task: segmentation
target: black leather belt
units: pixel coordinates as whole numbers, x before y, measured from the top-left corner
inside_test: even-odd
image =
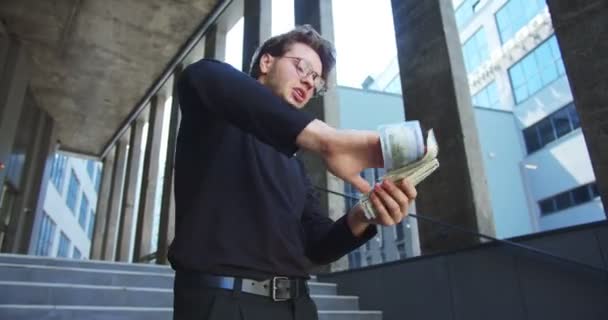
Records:
[[[239,290],[247,293],[269,297],[274,301],[284,301],[296,298],[305,295],[309,293],[306,279],[291,279],[287,277],[277,276],[265,280],[259,281],[251,279],[209,275],[201,275],[201,279],[209,287],[226,289],[231,290]]]

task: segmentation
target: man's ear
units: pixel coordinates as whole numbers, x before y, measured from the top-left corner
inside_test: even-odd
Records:
[[[271,68],[274,62],[275,58],[271,55],[268,53],[264,53],[260,59],[260,65],[259,63],[260,69],[260,73],[263,74],[267,74]]]

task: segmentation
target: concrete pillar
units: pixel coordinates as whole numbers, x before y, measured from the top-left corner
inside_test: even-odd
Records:
[[[140,261],[140,258],[151,253],[151,247],[155,200],[156,199],[157,181],[159,180],[160,164],[160,152],[162,132],[162,125],[166,113],[165,103],[167,99],[166,94],[157,94],[152,99],[149,108],[149,122],[147,139],[142,174],[142,182],[138,212],[133,261]]]
[[[224,28],[215,24],[210,29],[206,34],[205,38],[205,42],[204,57],[224,61],[226,52],[226,40],[227,30]]]
[[[424,128],[434,128],[440,147],[441,168],[418,187],[419,195],[416,205],[419,214],[436,218],[442,221],[493,236],[495,231],[489,196],[465,68],[451,0],[431,0],[427,1],[409,0],[392,0],[400,71],[404,101],[407,101],[406,114],[408,120],[420,120]],[[453,249],[478,243],[478,238],[450,231],[445,237],[436,237],[442,231],[439,226],[425,222],[419,224],[422,253],[429,253]]]
[[[23,219],[28,212],[26,201],[28,195],[25,190],[33,177],[31,167],[33,166],[37,140],[43,121],[43,116],[35,106],[29,94],[24,103],[22,114],[18,127],[21,128],[30,128],[33,130],[19,130],[16,135],[15,143],[12,152],[14,154],[22,154],[25,158],[21,169],[18,168],[12,175],[16,178],[13,182],[13,187],[17,190],[17,195],[12,206],[12,210],[8,211],[8,223],[2,243],[1,252],[13,252],[14,245],[17,241],[16,235],[19,224],[23,223]]]
[[[272,19],[271,0],[246,0],[244,4],[243,52],[242,65],[243,72],[247,73],[249,70],[251,59],[256,49],[266,40],[271,37],[271,21]]]
[[[109,205],[107,215],[106,225],[102,250],[102,256],[103,260],[114,261],[116,257],[117,238],[119,226],[121,208],[125,174],[127,163],[127,159],[128,135],[126,134],[118,140],[116,148],[116,154],[112,179]]]
[[[38,116],[36,128],[36,135],[28,153],[28,161],[25,166],[24,184],[23,193],[23,201],[18,210],[22,213],[18,217],[17,225],[13,247],[11,251],[15,253],[27,254],[33,234],[36,213],[42,210],[47,188],[46,188],[50,173],[50,169],[55,151],[56,145],[57,132],[54,126],[54,121],[45,111],[40,111]]]
[[[608,96],[608,29],[606,21],[608,21],[608,7],[605,0],[584,0],[576,1],[554,0],[547,0],[551,15],[553,24],[574,99],[575,104],[580,120],[580,124],[583,132],[605,212],[608,214],[608,162]]]
[[[175,209],[173,186],[175,152],[180,116],[179,101],[177,93],[177,81],[173,81],[173,90],[168,139],[167,140],[166,157],[164,170],[162,198],[159,225],[159,233],[158,237],[156,261],[159,264],[167,264],[167,257],[168,247],[173,239],[169,239],[169,234],[175,231],[168,231],[174,224]],[[178,78],[184,66],[179,65],[174,72],[174,79]]]
[[[103,258],[103,246],[107,221],[108,210],[111,192],[115,158],[116,151],[116,147],[113,147],[103,160],[103,173],[99,191],[96,212],[95,216],[94,231],[91,248],[90,257],[91,259],[100,260]]]
[[[2,165],[7,166],[17,131],[19,120],[21,116],[25,94],[29,77],[28,60],[22,44],[15,39],[3,37],[0,37],[0,58],[5,58],[0,61],[0,102],[0,186],[3,185],[6,174],[6,170],[1,169]]]
[[[117,252],[116,256],[119,261],[131,262],[132,257],[132,253],[131,249],[133,245],[132,239],[133,237],[134,223],[136,223],[136,216],[137,211],[135,205],[137,195],[142,152],[141,151],[141,146],[143,142],[143,129],[145,124],[145,120],[140,118],[135,121],[131,126],[131,130],[128,155],[128,164],[126,173],[125,190],[124,188],[122,211],[120,221],[120,226],[119,230]]]
[[[295,25],[309,24],[314,28],[325,38],[333,43],[334,37],[333,17],[331,1],[317,0],[294,0]],[[339,100],[337,90],[329,90],[323,97],[317,98],[310,101],[304,110],[311,113],[317,118],[336,128],[340,127]],[[327,169],[322,160],[318,157],[302,151],[298,156],[302,159],[306,166],[310,175],[314,185],[324,189],[333,190],[341,192],[344,188],[343,181],[330,174]],[[337,220],[346,213],[345,200],[340,196],[321,191],[319,192],[321,205],[328,213],[330,218]],[[334,271],[342,270],[348,268],[348,259],[345,257],[332,264],[331,269]],[[336,76],[335,69],[328,76],[327,83],[330,88],[336,88]]]

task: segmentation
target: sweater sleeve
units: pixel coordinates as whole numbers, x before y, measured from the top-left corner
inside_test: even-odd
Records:
[[[213,60],[204,59],[186,67],[178,78],[177,87],[181,110],[183,114],[191,119],[195,117],[221,119],[252,135],[290,157],[296,152],[298,148],[295,143],[297,137],[304,128],[314,119],[310,114],[298,110],[273,93],[270,89],[249,76],[235,69],[228,64]]]
[[[376,235],[377,231],[376,226],[370,225],[360,237],[355,237],[347,223],[346,214],[334,222],[322,210],[320,206],[319,197],[318,193],[311,184],[310,179],[306,176],[307,190],[307,197],[304,211],[301,220],[305,236],[305,241],[306,255],[313,263],[320,264],[326,264],[337,260],[344,255],[359,247]]]

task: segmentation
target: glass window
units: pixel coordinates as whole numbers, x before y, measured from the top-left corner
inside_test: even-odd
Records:
[[[48,256],[54,240],[56,226],[55,222],[51,219],[47,213],[43,211],[42,220],[40,224],[37,243],[36,242],[35,255],[44,256]]]
[[[560,137],[566,134],[572,130],[569,117],[569,112],[568,108],[563,108],[551,116],[552,121],[556,131],[557,137]]]
[[[82,255],[80,250],[75,247],[74,248],[74,249],[72,257],[75,259],[81,259]]]
[[[580,186],[571,190],[566,191],[539,202],[542,215],[549,213],[570,208],[570,207],[588,202],[598,196],[596,182],[589,184]]]
[[[560,194],[555,197],[556,209],[558,210],[562,210],[570,207],[574,204],[573,203],[570,192],[565,192]]]
[[[551,45],[556,40],[554,35],[528,54],[518,62],[508,69],[511,84],[515,97],[516,103],[519,104],[564,74],[565,73],[559,71],[559,65],[563,63],[559,51],[554,53],[551,49]]]
[[[510,0],[496,12],[495,17],[501,41],[504,43],[513,37],[521,28],[527,24],[538,14],[544,9],[546,5],[545,0]]]
[[[480,9],[480,0],[464,0],[455,10],[455,16],[458,28],[461,28],[471,20],[476,12]]]
[[[570,119],[572,123],[572,128],[575,129],[579,128],[580,126],[580,122],[579,117],[574,104],[571,104],[568,111],[570,116]]]
[[[496,82],[492,80],[492,82],[482,89],[476,94],[472,98],[474,106],[490,108],[499,108],[500,104]]]
[[[95,162],[92,160],[87,160],[87,172],[92,182],[94,180],[94,176],[95,170],[94,172],[95,166]]]
[[[541,148],[545,145],[558,138],[561,137],[575,129],[578,124],[578,117],[573,102],[546,117],[537,123],[523,130],[523,133],[528,153],[531,153]]]
[[[87,235],[90,241],[92,238],[94,230],[95,218],[95,213],[92,209],[90,212],[90,216],[87,231]]]
[[[402,242],[402,243],[397,244],[397,249],[399,258],[402,259],[406,258],[407,256],[406,248],[405,247],[405,243]]]
[[[349,259],[349,267],[352,268],[357,268],[361,266],[361,254],[359,250],[355,250],[348,255]]]
[[[62,193],[65,169],[67,160],[67,157],[56,153],[54,156],[53,161],[51,168],[50,178],[53,183],[60,194]]]
[[[531,127],[524,129],[523,134],[524,132],[524,138],[526,145],[528,154],[529,153],[531,153],[541,148],[542,147],[538,134],[537,127],[535,126],[531,126]]]
[[[82,197],[79,213],[79,218],[78,220],[81,227],[82,227],[84,231],[86,226],[86,221],[89,208],[89,204],[88,199],[84,193],[83,192]]]
[[[538,129],[541,140],[542,145],[545,145],[551,142],[556,139],[554,130],[553,125],[550,119],[551,118],[547,118],[545,119],[544,119],[538,123]]]
[[[484,28],[480,28],[477,32],[470,37],[464,44],[462,48],[465,65],[467,72],[470,73],[476,69],[482,63],[489,58],[489,54],[488,50],[487,41]]]
[[[397,241],[405,240],[404,239],[404,228],[403,221],[402,221],[395,225],[396,242]]]
[[[590,183],[590,188],[592,197],[595,198],[600,196],[598,188],[596,183],[595,182],[591,184]]]
[[[71,242],[67,236],[62,232],[60,234],[58,251],[57,254],[58,257],[68,257],[70,244]]]
[[[74,213],[75,215],[76,209],[77,198],[80,188],[80,183],[73,170],[71,172],[70,181],[68,187],[68,193],[66,199],[67,206],[71,209],[72,213]]]
[[[573,190],[572,191],[573,200],[575,205],[580,204],[587,202],[591,200],[591,196],[590,192],[589,187],[588,185],[584,185]]]
[[[541,210],[541,214],[546,214],[554,212],[556,210],[555,207],[554,199],[552,198],[548,198],[550,199],[546,199],[539,202],[540,210]]]

